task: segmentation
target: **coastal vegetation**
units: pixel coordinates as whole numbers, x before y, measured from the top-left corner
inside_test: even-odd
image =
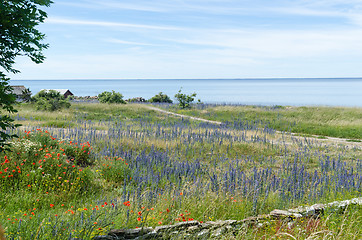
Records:
[[[160,92],[148,100],[149,102],[154,103],[171,103],[173,102],[170,97],[166,94],[162,93],[164,92]]]
[[[216,121],[229,122],[231,123],[238,119],[242,119],[247,122],[257,122],[261,125],[265,124],[279,131],[287,131],[295,133],[299,133],[304,136],[317,135],[341,138],[362,139],[362,109],[349,107],[334,107],[312,106],[308,107],[284,106],[243,106],[221,105],[200,105],[191,110],[184,110],[176,108],[173,106],[162,106],[166,109],[178,113],[196,117],[205,118]]]
[[[71,104],[66,98],[57,91],[53,90],[43,90],[39,92],[35,95],[35,96],[31,98],[31,100],[35,105],[37,110],[54,111],[59,110],[63,108],[68,108],[72,105]]]
[[[106,234],[109,229],[154,226],[194,220],[202,222],[231,219],[239,220],[252,216],[268,213],[274,209],[284,209],[348,199],[361,196],[362,153],[358,135],[346,134],[346,138],[355,142],[337,142],[327,138],[334,135],[334,130],[325,131],[324,138],[311,136],[321,133],[311,126],[317,122],[326,123],[325,128],[361,128],[359,108],[324,108],[241,106],[194,105],[192,109],[180,110],[177,105],[154,104],[153,106],[184,114],[222,122],[222,124],[209,123],[170,115],[149,108],[150,104],[73,103],[70,107],[54,112],[36,110],[33,105],[24,103],[17,106],[18,112],[12,115],[16,122],[24,126],[8,133],[20,136],[8,142],[12,152],[1,153],[0,170],[0,221],[9,239],[62,239],[75,238],[90,239],[95,236]],[[224,235],[228,239],[274,238],[290,236],[301,239],[311,237],[361,239],[361,206],[354,206],[342,212],[328,212],[319,219],[300,221],[289,227],[277,221],[266,227],[242,229],[236,236]],[[300,128],[299,136],[291,135],[289,131],[298,124],[312,127]],[[280,126],[280,133],[275,126]]]
[[[123,99],[123,95],[120,93],[113,90],[112,91],[112,92],[105,91],[99,94],[98,97],[99,102],[104,103],[119,103],[126,104],[126,103]]]
[[[178,103],[178,106],[182,109],[190,109],[193,102],[194,101],[197,94],[196,93],[188,94],[182,93],[182,89],[180,89],[176,95],[175,93],[175,97]]]

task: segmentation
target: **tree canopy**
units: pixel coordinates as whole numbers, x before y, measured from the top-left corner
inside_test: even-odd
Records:
[[[189,94],[189,95],[182,93],[181,88],[176,95],[175,93],[175,97],[178,102],[179,102],[179,106],[181,109],[190,108],[191,108],[191,104],[194,100],[195,96],[196,98],[196,93]]]
[[[0,131],[0,150],[3,150],[6,145],[6,140],[13,136],[6,133],[6,129],[16,127],[11,118],[7,114],[16,112],[13,106],[15,102],[15,97],[12,93],[12,90],[8,82],[9,80],[4,73],[19,73],[19,70],[14,68],[15,61],[18,56],[26,56],[36,63],[40,63],[44,61],[45,57],[42,52],[49,45],[42,42],[46,36],[36,29],[37,25],[43,22],[47,16],[46,12],[40,9],[42,7],[48,7],[53,2],[50,0],[1,0],[0,3]]]
[[[46,12],[38,8],[44,6],[48,7],[53,2],[50,0],[2,0],[0,3],[0,66],[7,72],[17,73],[20,72],[13,67],[17,56],[28,56],[33,62],[38,63],[43,62],[45,58],[42,51],[48,47],[48,44],[41,43],[46,36],[36,29],[36,26],[43,22],[47,16]]]

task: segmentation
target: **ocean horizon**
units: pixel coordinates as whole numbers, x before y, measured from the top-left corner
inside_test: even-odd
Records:
[[[141,97],[148,99],[160,92],[165,93],[173,99],[175,94],[181,89],[184,94],[197,93],[196,98],[206,103],[260,105],[323,106],[337,106],[362,107],[362,78],[250,78],[216,79],[81,79],[47,80],[10,80],[10,85],[23,85],[31,90],[34,95],[42,89],[69,89],[75,96],[95,96],[104,91],[114,91],[122,93],[125,99],[136,97]]]

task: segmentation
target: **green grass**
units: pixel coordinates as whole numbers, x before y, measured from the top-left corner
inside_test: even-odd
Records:
[[[299,161],[303,161],[309,173],[321,173],[319,165],[321,157],[340,158],[348,166],[357,167],[356,159],[362,157],[361,150],[337,146],[326,146],[311,142],[294,142],[289,134],[283,137],[277,133],[264,133],[260,130],[248,130],[229,127],[223,128],[205,127],[197,121],[186,121],[151,110],[140,104],[115,105],[103,104],[73,104],[71,108],[52,113],[35,110],[31,105],[23,104],[18,107],[18,122],[24,125],[18,132],[20,145],[13,146],[13,151],[8,157],[14,160],[10,170],[16,169],[20,162],[23,169],[16,181],[6,181],[1,185],[0,202],[0,221],[8,235],[18,239],[32,239],[31,234],[38,234],[40,239],[49,239],[55,228],[59,231],[59,239],[63,239],[65,235],[89,239],[93,236],[106,233],[110,228],[133,228],[143,226],[157,226],[161,224],[174,224],[183,216],[201,221],[224,219],[234,219],[238,220],[254,215],[267,213],[275,208],[284,209],[302,204],[312,205],[318,202],[323,203],[361,196],[361,192],[345,190],[339,192],[331,188],[312,202],[306,198],[295,201],[289,201],[281,198],[279,191],[271,192],[266,196],[261,195],[258,202],[254,202],[255,192],[220,193],[204,192],[196,187],[197,183],[183,175],[164,178],[156,184],[160,190],[173,185],[172,190],[168,190],[149,201],[146,196],[152,189],[154,185],[140,186],[134,178],[140,176],[148,170],[141,166],[136,169],[130,166],[137,164],[137,158],[123,159],[116,155],[121,149],[132,153],[141,157],[153,151],[160,153],[167,153],[174,162],[181,161],[185,163],[200,162],[201,167],[199,175],[207,179],[211,177],[203,172],[219,174],[228,171],[232,164],[240,160],[237,169],[243,171],[247,177],[255,171],[268,168],[279,171],[288,163],[292,164],[298,156]],[[245,121],[261,126],[265,125],[278,127],[282,130],[295,130],[299,124],[301,136],[323,135],[314,140],[330,135],[317,133],[324,127],[328,129],[361,128],[361,109],[343,108],[275,108],[247,106],[243,107],[220,106],[200,110],[196,109],[179,111],[182,113],[219,121]],[[296,238],[303,239],[314,234],[324,236],[320,231],[329,231],[346,238],[359,228],[353,226],[348,228],[342,227],[347,224],[360,224],[360,218],[353,218],[360,214],[361,208],[354,208],[344,215],[331,214],[322,219],[324,227],[315,227],[313,231],[308,230],[309,226],[304,223],[297,223],[298,227],[286,232]],[[282,223],[274,222],[270,228],[245,230],[239,232],[236,239],[269,238],[287,237],[281,233]],[[38,135],[30,140],[24,130],[47,127],[50,134]],[[63,183],[65,169],[78,185],[74,187]],[[66,153],[63,157],[49,162],[45,157],[48,152],[56,157],[58,153]],[[45,160],[46,171],[33,167],[32,162],[38,167],[40,160]],[[155,165],[150,167],[156,176],[165,170]],[[78,145],[92,139],[86,152]],[[110,204],[117,201],[120,206],[115,211]],[[124,192],[128,192],[129,205],[125,200]],[[349,136],[352,142],[358,143],[359,139]],[[77,173],[73,173],[72,166],[76,163]],[[81,179],[76,178],[80,168],[82,175]],[[172,168],[174,163],[170,162],[168,167]],[[2,163],[5,156],[0,154]],[[156,154],[155,159],[163,157]],[[61,222],[70,224],[60,226]],[[342,223],[339,219],[346,219]]]
[[[334,107],[281,107],[277,108],[254,106],[218,106],[216,107],[208,107],[202,110],[187,110],[171,109],[182,114],[199,117],[211,120],[226,122],[241,121],[255,122],[260,123],[261,128],[264,124],[281,131],[288,131],[296,133],[344,138],[358,139],[362,139],[362,108]]]

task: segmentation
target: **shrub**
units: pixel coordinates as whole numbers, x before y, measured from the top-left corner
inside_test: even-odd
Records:
[[[187,95],[181,92],[181,88],[177,94],[175,94],[175,97],[179,103],[180,108],[183,109],[187,108],[191,108],[191,104],[194,100],[195,96],[196,98],[196,93],[190,94],[192,95]]]
[[[68,160],[69,160],[75,163],[80,166],[85,166],[92,165],[93,163],[93,159],[92,161],[90,157],[91,149],[92,149],[89,143],[90,142],[83,143],[78,145],[71,142],[68,145],[64,146],[65,153],[67,156]]]
[[[57,91],[53,90],[46,91],[48,90],[43,90],[39,92],[32,98],[33,103],[34,101],[37,109],[37,110],[54,111],[59,110],[63,108],[69,108],[71,105],[69,101],[65,99],[66,98]]]
[[[139,102],[147,102],[145,101],[147,100],[142,97],[134,97],[136,98],[132,98],[125,100],[128,102],[136,103]]]
[[[105,91],[99,94],[98,97],[99,102],[104,103],[119,103],[126,104],[126,103],[123,99],[123,95],[120,93],[113,90],[112,91],[112,92]]]
[[[154,103],[171,103],[173,102],[168,95],[164,94],[161,92],[158,93],[158,94],[154,96],[150,99],[149,98],[149,102]]]
[[[5,191],[23,189],[33,192],[53,192],[58,194],[62,192],[78,192],[87,188],[91,182],[89,169],[83,169],[78,167],[78,162],[85,161],[90,162],[89,158],[90,145],[87,143],[80,146],[71,142],[60,141],[53,137],[46,131],[44,132],[39,129],[35,132],[31,131],[26,132],[26,135],[22,138],[14,139],[10,144],[12,151],[5,155],[1,155],[2,161],[0,161],[0,187],[1,191]],[[71,148],[77,154],[74,162],[70,161],[67,150]]]

